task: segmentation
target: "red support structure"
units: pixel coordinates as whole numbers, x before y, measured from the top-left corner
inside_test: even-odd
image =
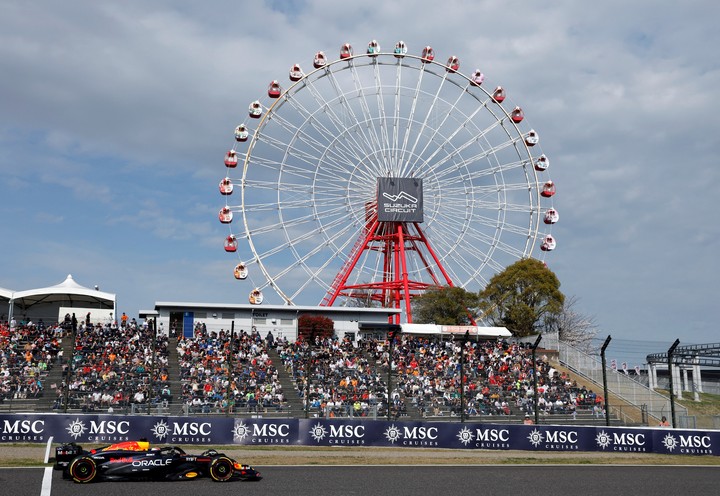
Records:
[[[405,322],[412,323],[411,299],[429,288],[445,285],[453,286],[452,281],[418,223],[414,222],[379,222],[375,208],[367,213],[365,226],[342,269],[338,272],[321,305],[332,306],[338,297],[357,298],[366,298],[379,303],[384,307],[405,308]],[[361,259],[369,254],[383,258],[379,262],[383,268],[380,280],[365,282],[358,284],[347,284]],[[411,279],[408,270],[410,259],[414,268],[419,268],[431,282]],[[401,319],[399,314],[394,323],[399,324]],[[436,272],[442,274],[441,279]]]

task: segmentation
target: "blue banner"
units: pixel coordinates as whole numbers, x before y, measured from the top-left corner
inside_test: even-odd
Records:
[[[464,422],[405,422],[359,419],[303,419],[207,417],[37,414],[0,414],[0,443],[46,443],[52,435],[54,443],[73,442],[80,444],[108,444],[145,438],[153,444],[239,445],[350,446],[502,450],[649,453],[684,455],[718,455],[720,451],[720,431],[684,430],[664,428],[640,428],[497,424]]]

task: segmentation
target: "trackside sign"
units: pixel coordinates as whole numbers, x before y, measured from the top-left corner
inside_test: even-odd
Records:
[[[720,431],[686,430],[663,428],[633,428],[553,425],[519,425],[461,422],[424,422],[371,420],[358,418],[338,419],[325,419],[202,417],[39,414],[0,414],[0,443],[45,443],[52,437],[55,443],[66,442],[108,444],[145,438],[153,444],[174,445],[190,444],[209,445],[278,445],[390,447],[546,451],[602,452],[613,453],[653,453],[679,455],[720,455]]]

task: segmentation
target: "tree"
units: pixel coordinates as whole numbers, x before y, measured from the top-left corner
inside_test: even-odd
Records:
[[[325,316],[313,315],[301,315],[298,320],[298,336],[305,340],[314,340],[315,337],[325,338],[326,337],[332,337],[334,334],[334,324],[333,320]]]
[[[413,323],[434,323],[440,325],[466,325],[471,324],[476,315],[476,310],[478,303],[478,295],[459,287],[446,286],[428,290],[424,293],[413,298],[412,302],[413,314]]]
[[[561,311],[555,317],[546,319],[546,332],[557,332],[560,339],[585,352],[592,352],[593,341],[598,331],[598,326],[594,317],[581,314],[575,309],[578,299],[574,296],[565,299]]]
[[[556,275],[540,261],[529,258],[520,260],[494,276],[484,290],[479,293],[481,314],[493,325],[507,327],[515,336],[522,337],[534,334],[545,328],[545,322],[556,317],[563,309],[564,296],[559,289],[560,283]]]

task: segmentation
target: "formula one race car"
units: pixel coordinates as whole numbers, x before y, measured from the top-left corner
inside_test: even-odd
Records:
[[[250,466],[241,464],[225,455],[214,450],[208,450],[199,455],[190,455],[178,446],[165,446],[152,449],[148,441],[127,441],[87,451],[73,443],[63,445],[56,448],[55,469],[63,471],[63,478],[85,483],[102,480],[110,481],[143,479],[154,480],[187,480],[206,477],[218,482],[225,482],[234,480],[255,481],[262,478],[260,473]]]

